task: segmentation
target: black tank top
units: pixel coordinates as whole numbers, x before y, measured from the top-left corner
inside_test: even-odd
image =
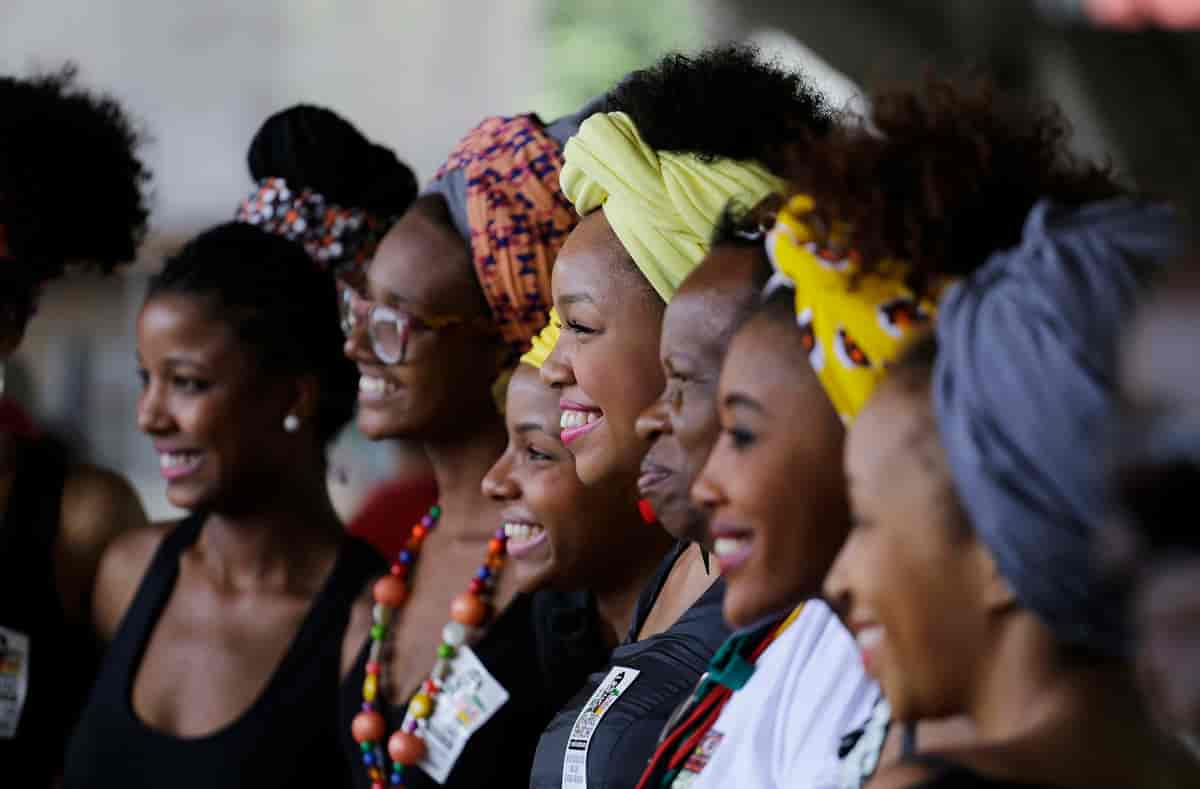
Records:
[[[22,776],[22,786],[46,787],[61,768],[67,737],[85,701],[98,661],[95,641],[88,628],[67,621],[55,581],[54,547],[59,533],[66,466],[63,454],[54,443],[29,441],[17,447],[17,469],[8,505],[0,519],[0,705],[15,711],[15,681],[20,671],[26,671],[26,694],[18,716],[14,738],[0,735],[0,775]],[[17,646],[28,639],[28,653]]]
[[[213,734],[185,739],[151,729],[135,715],[132,702],[133,683],[149,639],[178,579],[180,555],[197,540],[205,517],[194,514],[165,536],[112,643],[86,709],[68,748],[64,786],[68,789],[109,786],[130,789],[170,786],[174,789],[202,788],[339,787],[348,785],[349,769],[338,745],[337,712],[341,646],[351,607],[370,578],[386,570],[374,550],[355,538],[345,537],[333,570],[261,695],[236,719]]]

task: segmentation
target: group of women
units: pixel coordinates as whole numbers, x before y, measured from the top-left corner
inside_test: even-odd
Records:
[[[194,237],[153,277],[137,321],[138,427],[151,438],[172,503],[190,514],[178,523],[150,524],[120,479],[49,456],[35,430],[6,429],[0,447],[4,603],[0,607],[0,754],[32,786],[663,787],[1195,786],[1200,675],[1194,671],[1196,542],[1172,522],[1197,472],[1191,366],[1198,288],[1195,274],[1172,274],[1135,324],[1143,294],[1184,250],[1180,220],[1168,205],[1133,194],[1106,169],[1072,157],[1058,110],[999,94],[988,82],[934,79],[873,94],[868,119],[836,115],[800,75],[729,47],[662,59],[567,118],[489,117],[467,133],[423,191],[401,161],[331,111],[301,104],[268,118],[249,147],[253,192],[227,221]],[[111,266],[132,258],[146,221],[135,136],[114,102],[78,91],[70,74],[0,84],[7,106],[50,105],[80,140],[45,137],[46,112],[14,112],[1,122],[0,234],[5,354],[17,345],[40,285],[79,261]],[[418,521],[394,523],[399,552],[385,557],[344,531],[325,491],[327,445],[351,418],[369,439],[420,442],[436,478],[438,500]],[[85,234],[47,225],[49,183],[75,166],[98,197]]]

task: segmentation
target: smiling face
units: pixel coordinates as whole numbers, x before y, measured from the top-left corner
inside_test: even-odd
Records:
[[[959,507],[933,417],[927,373],[904,370],[887,379],[858,418],[847,440],[845,464],[855,525],[826,580],[826,597],[838,610],[860,645],[865,668],[880,682],[897,720],[912,721],[963,713],[973,671],[992,642],[988,612],[988,585],[998,576],[987,549],[974,537]]]
[[[585,217],[570,235],[557,260],[553,275],[554,302],[564,327],[557,345],[541,369],[543,380],[555,387],[560,396],[562,439],[574,454],[578,473],[585,484],[593,485],[610,475],[635,474],[649,445],[637,435],[635,424],[640,412],[656,399],[665,385],[657,355],[664,305],[640,275],[600,210]]]
[[[547,586],[563,589],[591,588],[597,572],[608,572],[639,546],[652,530],[638,519],[631,477],[613,478],[595,486],[584,486],[575,471],[575,459],[559,439],[559,398],[557,392],[542,381],[537,370],[522,363],[510,379],[506,409],[509,442],[506,450],[483,480],[483,492],[501,505],[509,553],[523,591],[531,592]]]
[[[782,318],[760,310],[735,336],[722,368],[717,397],[721,433],[693,488],[694,501],[709,514],[715,554],[727,583],[724,610],[726,619],[735,626],[744,626],[819,594],[821,582],[848,529],[848,513],[840,461],[844,431],[809,364],[789,307]]]
[[[296,386],[262,371],[261,359],[239,342],[226,323],[213,319],[202,300],[181,295],[165,294],[152,298],[142,309],[137,324],[138,359],[144,384],[136,405],[139,428],[152,438],[167,485],[167,498],[174,506],[187,510],[207,508],[228,512],[255,500],[265,479],[275,478],[293,463],[318,462],[310,423],[291,434],[281,427],[296,399]]]
[[[384,365],[375,355],[363,320],[346,341],[346,355],[358,364],[360,374],[358,426],[370,438],[400,437],[424,439],[470,431],[484,419],[496,417],[490,388],[499,374],[506,353],[498,338],[477,329],[490,318],[482,292],[474,275],[467,249],[461,238],[436,218],[436,213],[418,208],[411,209],[386,235],[369,269],[365,297],[371,301],[403,310],[416,318],[408,340],[408,358],[398,364]],[[463,320],[437,329],[425,324],[439,325],[448,316]]]
[[[716,246],[702,264],[686,278],[664,314],[661,344],[661,361],[667,384],[658,400],[643,412],[637,423],[639,436],[652,444],[643,462],[639,485],[641,495],[650,502],[662,525],[677,538],[712,547],[705,510],[693,505],[689,492],[721,431],[717,405],[717,386],[722,360],[740,318],[757,299],[755,269],[763,264],[761,248],[729,245]]]

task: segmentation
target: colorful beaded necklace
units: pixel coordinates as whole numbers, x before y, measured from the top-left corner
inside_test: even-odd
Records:
[[[426,755],[424,731],[439,694],[451,670],[451,662],[460,648],[488,623],[492,613],[491,599],[505,561],[507,537],[501,527],[489,541],[486,557],[465,592],[454,598],[450,610],[450,620],[443,628],[434,668],[417,693],[410,699],[401,727],[388,738],[387,750],[392,762],[389,783],[402,789],[406,769],[417,765]],[[363,688],[363,705],[352,724],[352,735],[359,744],[372,789],[384,789],[386,767],[383,746],[387,725],[376,704],[382,678],[382,654],[389,626],[395,612],[406,602],[413,569],[425,537],[436,527],[441,515],[440,505],[434,505],[411,530],[406,545],[390,568],[390,574],[377,581],[373,588],[375,602],[370,637],[371,642]]]

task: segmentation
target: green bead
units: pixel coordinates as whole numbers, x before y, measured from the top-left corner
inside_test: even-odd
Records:
[[[363,752],[368,752],[373,748],[373,743],[369,741],[364,741],[360,743],[360,747]]]
[[[370,631],[370,638],[375,641],[380,641],[383,639],[385,632],[385,627],[381,624],[372,624]]]
[[[454,647],[445,643],[443,643],[438,646],[437,651],[438,657],[441,658],[448,659],[453,657],[455,653]]]
[[[441,509],[439,505],[433,505],[430,509],[429,513],[431,517],[436,518],[440,517],[441,513]]]

